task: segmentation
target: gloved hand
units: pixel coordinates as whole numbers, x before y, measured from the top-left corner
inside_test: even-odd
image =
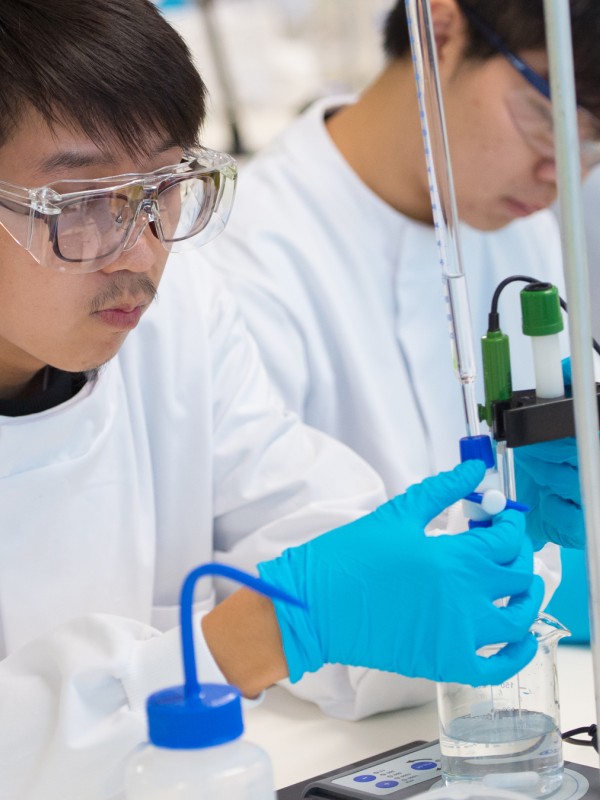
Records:
[[[526,516],[527,531],[536,550],[550,541],[565,547],[583,549],[585,545],[585,531],[579,480],[576,443],[574,438],[568,437],[548,442],[516,448],[514,453],[517,499],[531,507]],[[571,369],[570,358],[562,361],[564,381],[568,387],[571,383]]]
[[[575,438],[569,437],[548,442],[515,448],[514,455],[517,499],[529,506],[530,510],[526,515],[527,530],[536,551],[550,541],[565,547],[581,549],[585,547],[585,532],[579,480],[577,454]]]
[[[279,558],[259,564],[260,577],[304,601],[306,610],[274,601],[292,683],[326,663],[370,667],[416,677],[478,685],[503,682],[523,668],[535,654],[537,645],[529,630],[543,598],[543,581],[533,574],[533,553],[521,512],[506,511],[494,518],[492,526],[454,535],[427,536],[423,530],[430,520],[478,486],[485,472],[481,461],[467,461],[451,471],[428,479],[356,521],[322,535],[301,546],[286,550]],[[476,655],[478,647],[501,642],[510,643],[490,658]],[[495,607],[492,601],[510,595],[508,607]]]

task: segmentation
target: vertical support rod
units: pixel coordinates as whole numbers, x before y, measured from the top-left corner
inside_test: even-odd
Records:
[[[544,0],[547,44],[549,57],[563,250],[569,312],[569,330],[572,364],[574,406],[579,469],[585,518],[592,650],[595,692],[596,719],[600,721],[600,643],[597,638],[600,627],[600,518],[600,461],[599,428],[593,364],[591,314],[589,295],[589,278],[584,233],[581,186],[581,163],[577,120],[572,41],[569,3],[565,0]]]
[[[221,35],[215,16],[214,0],[196,0],[204,21],[208,46],[211,52],[217,78],[223,97],[225,115],[231,138],[229,150],[233,155],[242,155],[247,152],[241,136],[238,112],[240,108],[236,95],[232,78]]]

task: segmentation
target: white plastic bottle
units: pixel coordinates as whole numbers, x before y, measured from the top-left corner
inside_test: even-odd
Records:
[[[147,704],[149,743],[131,757],[126,774],[125,787],[127,800],[274,800],[275,796],[270,758],[261,748],[241,738],[244,730],[240,694],[235,687],[225,684],[199,684],[196,676],[191,611],[194,583],[204,574],[218,574],[235,579],[273,597],[275,591],[261,580],[222,565],[208,564],[189,574],[182,591],[181,611],[185,685],[166,689],[149,696]],[[278,593],[279,599],[291,599]]]
[[[243,726],[239,693],[232,686],[204,684],[198,700],[204,705],[203,710],[193,709],[171,690],[152,695],[148,707],[150,743],[132,757],[129,763],[126,778],[126,800],[254,800],[274,800],[275,795],[270,760],[266,753],[259,747],[242,739]],[[161,705],[161,695],[166,704]]]

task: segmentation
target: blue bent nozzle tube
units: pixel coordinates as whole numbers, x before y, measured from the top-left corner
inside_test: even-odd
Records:
[[[257,577],[248,574],[232,567],[217,563],[207,563],[191,571],[186,578],[181,590],[180,611],[183,658],[185,682],[185,694],[186,698],[196,697],[201,691],[197,676],[192,621],[192,611],[193,595],[196,583],[201,577],[209,575],[224,577],[233,580],[250,588],[270,598],[282,600],[290,604],[304,608],[305,604],[287,593]]]
[[[297,599],[260,579],[228,566],[216,563],[207,563],[193,570],[184,581],[181,593],[181,638],[185,679],[183,685],[172,686],[153,693],[146,702],[149,741],[155,746],[175,750],[200,749],[228,743],[240,737],[244,731],[240,691],[227,683],[199,683],[196,668],[193,636],[192,613],[193,594],[197,580],[205,575],[216,575],[234,580],[255,590],[264,595],[304,607]]]

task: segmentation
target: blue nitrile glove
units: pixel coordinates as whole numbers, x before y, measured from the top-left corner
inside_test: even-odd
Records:
[[[549,542],[553,542],[562,546],[582,549],[585,545],[585,531],[579,480],[576,444],[574,438],[569,437],[548,442],[516,448],[514,454],[517,499],[529,506],[530,510],[526,515],[527,531],[536,550]]]
[[[515,448],[514,453],[517,499],[531,507],[526,516],[527,530],[536,550],[550,541],[565,547],[582,549],[585,545],[585,531],[579,480],[576,442],[574,438],[568,437],[547,442]],[[565,384],[571,385],[571,371],[570,358],[562,361]]]
[[[427,536],[423,530],[429,521],[477,486],[485,474],[482,461],[467,461],[449,472],[428,479],[354,522],[320,536],[299,547],[287,549],[279,558],[259,564],[260,577],[304,601],[306,610],[274,602],[292,683],[328,662],[375,668],[410,676],[477,685],[501,683],[523,668],[536,652],[536,643],[529,630],[543,598],[543,581],[533,574],[533,552],[521,512],[506,511],[494,518],[492,526],[454,535]],[[476,655],[477,648],[498,642],[510,643],[490,658]],[[513,597],[506,608],[495,607],[492,601],[509,595]]]

